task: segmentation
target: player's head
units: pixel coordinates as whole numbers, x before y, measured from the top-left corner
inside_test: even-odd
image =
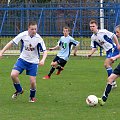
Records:
[[[28,32],[30,36],[34,36],[36,34],[37,30],[37,23],[34,21],[30,22],[29,21],[28,28]]]
[[[63,28],[63,33],[66,38],[68,36],[70,32],[70,28],[66,26],[64,27]]]
[[[92,20],[89,22],[90,30],[94,33],[96,33],[98,30],[98,22],[96,20]]]
[[[115,28],[116,35],[119,39],[120,37],[120,25],[117,25]]]

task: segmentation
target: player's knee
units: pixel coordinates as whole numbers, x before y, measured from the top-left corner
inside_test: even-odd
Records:
[[[18,75],[18,74],[14,72],[11,73],[11,78],[13,79],[19,76]]]
[[[110,60],[108,58],[106,61],[105,59],[104,66],[106,68],[112,67],[111,66],[112,64]]]
[[[56,67],[57,65],[57,63],[56,62],[52,62],[51,65],[51,66]]]
[[[107,68],[111,67],[109,63],[104,63],[104,67]]]
[[[36,88],[36,82],[35,81],[31,81],[31,88],[34,89]]]
[[[112,84],[112,83],[114,80],[110,77],[109,76],[107,80],[108,84]]]

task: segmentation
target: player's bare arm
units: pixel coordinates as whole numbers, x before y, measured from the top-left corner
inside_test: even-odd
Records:
[[[57,46],[47,49],[50,51],[55,50],[59,48],[58,44]]]
[[[2,57],[4,52],[11,47],[12,47],[13,42],[11,40],[10,42],[6,44],[6,45],[0,52],[0,59]]]
[[[120,50],[120,47],[117,36],[115,34],[113,38],[114,40],[114,41],[117,46],[118,50]]]
[[[92,56],[92,55],[97,49],[96,48],[92,48],[92,49],[88,55],[87,56],[88,58]]]
[[[43,52],[43,56],[39,63],[40,66],[43,66],[45,62],[47,55],[47,50]]]
[[[110,58],[111,61],[115,61],[116,59],[120,58],[120,54],[118,55],[117,55],[113,57]]]
[[[77,56],[77,51],[79,47],[80,44],[77,44],[75,47],[73,55],[76,56]]]

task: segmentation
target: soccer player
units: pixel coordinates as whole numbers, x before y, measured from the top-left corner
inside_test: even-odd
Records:
[[[4,52],[8,49],[14,45],[18,45],[19,42],[21,42],[21,53],[14,66],[11,72],[11,77],[13,82],[14,88],[15,86],[16,91],[12,96],[13,99],[16,99],[18,96],[19,95],[23,93],[23,89],[20,83],[20,81],[18,77],[25,69],[26,71],[26,75],[29,75],[30,83],[30,91],[29,102],[35,102],[36,86],[36,78],[38,66],[39,65],[43,66],[46,58],[47,56],[47,51],[43,40],[37,32],[37,26],[36,22],[32,21],[34,22],[30,22],[28,26],[28,30],[23,32],[19,34],[13,39],[8,43],[6,45],[0,52],[0,58],[2,57]],[[40,52],[43,52],[43,56],[41,60],[39,59],[40,57]]]
[[[107,81],[107,86],[106,87],[103,95],[102,98],[98,98],[98,101],[101,106],[104,105],[107,100],[109,93],[111,92],[113,80],[114,82],[120,75],[120,62],[117,67],[114,69],[113,73],[109,76],[107,80],[108,82]],[[119,25],[118,26],[117,25],[115,29],[117,37],[120,38],[120,25]],[[114,61],[119,58],[120,58],[120,54],[116,56],[109,58],[112,60],[110,61]]]
[[[106,51],[106,58],[104,62],[104,66],[106,69],[108,76],[110,76],[112,72],[112,66],[113,62],[111,62],[110,58],[119,54],[120,47],[119,44],[117,37],[115,34],[105,29],[100,29],[99,31],[98,26],[98,24],[96,20],[91,20],[89,24],[90,25],[90,29],[93,33],[93,35],[91,37],[91,46],[92,48],[89,55],[87,56],[90,57],[91,57],[93,53],[97,50],[97,46],[101,47],[102,48]],[[113,81],[113,88],[117,87],[117,85],[115,81]]]
[[[65,27],[64,26],[63,31],[64,36],[63,36],[59,39],[58,43],[55,47],[49,48],[50,51],[60,48],[60,50],[54,59],[51,63],[51,68],[48,74],[49,75],[44,76],[43,79],[50,79],[51,75],[55,70],[56,69],[58,70],[56,74],[57,75],[59,75],[60,74],[63,69],[64,71],[64,67],[68,60],[70,55],[71,50],[71,46],[74,45],[75,47],[74,51],[74,55],[76,56],[77,48],[78,50],[79,42],[75,40],[74,39],[74,38],[69,35],[70,31],[70,28],[69,27]]]

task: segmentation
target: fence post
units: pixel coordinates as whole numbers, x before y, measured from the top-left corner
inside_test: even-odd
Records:
[[[7,11],[5,11],[4,14],[1,26],[0,31],[0,35],[2,32],[3,24],[4,24],[6,16]]]

